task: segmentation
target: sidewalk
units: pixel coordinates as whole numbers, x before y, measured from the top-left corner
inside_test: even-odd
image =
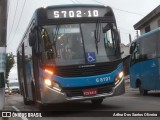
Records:
[[[130,84],[130,80],[129,75],[124,77],[125,85],[129,85]]]

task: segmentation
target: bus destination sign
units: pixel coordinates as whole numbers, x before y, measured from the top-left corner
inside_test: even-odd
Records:
[[[106,13],[106,9],[104,8],[63,8],[59,9],[51,9],[47,10],[47,15],[48,19],[52,19],[63,18],[74,18],[89,17],[104,17],[105,13]]]

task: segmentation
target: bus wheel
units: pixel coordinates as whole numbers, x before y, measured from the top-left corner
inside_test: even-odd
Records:
[[[30,105],[32,103],[26,99],[28,98],[23,97],[24,103],[26,105]]]
[[[23,96],[23,100],[25,105],[30,105],[30,101],[28,100],[27,99],[24,94],[25,94],[24,91],[23,86],[22,88]]]
[[[148,94],[148,91],[143,89],[141,85],[140,84],[139,89],[140,94],[144,96]]]
[[[102,97],[101,99],[95,99],[91,100],[92,103],[98,105],[100,105],[103,101]]]

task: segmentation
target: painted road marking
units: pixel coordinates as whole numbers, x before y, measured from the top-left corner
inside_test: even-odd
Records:
[[[20,110],[14,106],[11,107],[16,110],[18,112],[20,112]],[[25,117],[21,117],[22,119],[23,120],[29,120]]]

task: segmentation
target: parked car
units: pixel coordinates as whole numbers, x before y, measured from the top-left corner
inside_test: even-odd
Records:
[[[19,85],[18,81],[9,81],[8,87],[9,85],[8,91],[9,95],[18,93],[19,94],[20,93],[19,89]]]
[[[9,93],[9,88],[7,87],[5,87],[5,94]]]

